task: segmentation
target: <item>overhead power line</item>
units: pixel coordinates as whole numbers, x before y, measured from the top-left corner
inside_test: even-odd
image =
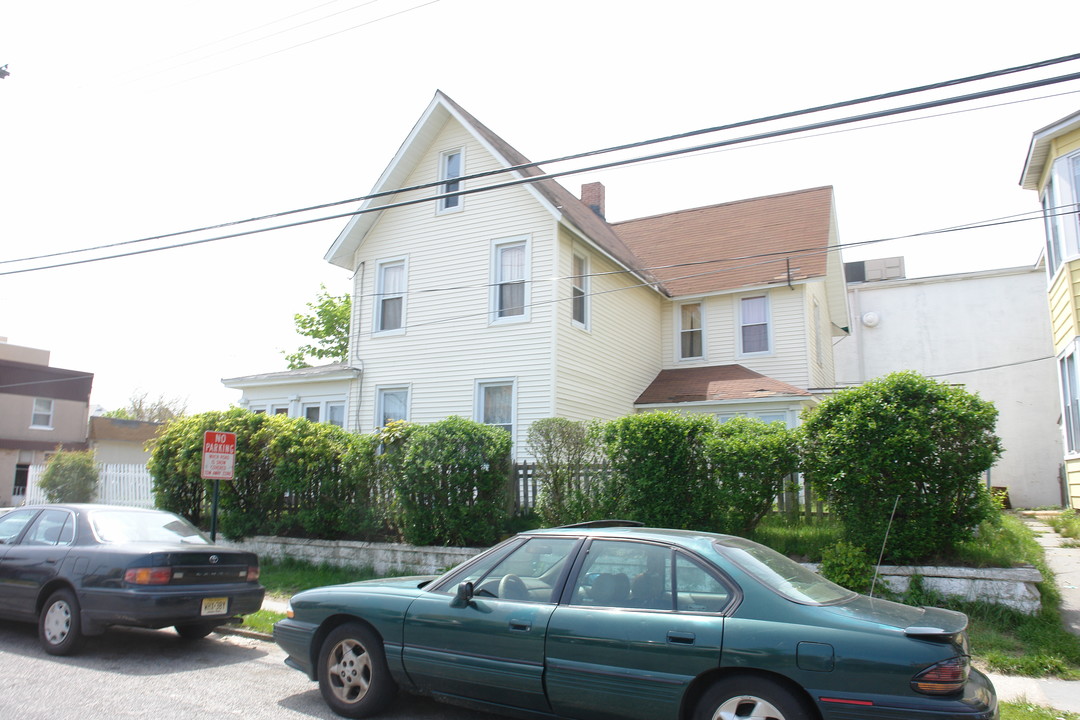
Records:
[[[448,198],[508,188],[571,175],[584,173],[748,143],[771,138],[787,136],[949,105],[997,96],[1080,79],[1080,72],[1064,75],[904,106],[798,126],[785,128],[688,147],[681,148],[569,170],[545,173],[472,188],[468,188],[364,208],[349,212],[162,246],[29,268],[0,272],[0,276],[89,263],[190,246],[344,218]],[[15,260],[0,261],[5,264],[79,253],[189,234],[198,231],[184,231],[165,235],[85,249]],[[401,188],[363,197],[366,199],[405,192],[412,188]],[[252,222],[255,219],[214,226],[208,229],[214,229]],[[271,219],[302,211],[290,211],[263,217]],[[345,201],[312,207],[318,209],[340,204]],[[430,183],[428,187],[446,183]],[[503,168],[499,174],[509,171]],[[642,145],[652,141],[643,141]]]
[[[1080,53],[950,80],[760,117],[737,122],[588,151],[461,176],[455,180],[463,182],[505,174],[545,165],[550,165],[735,129],[895,98],[1043,68],[1080,59]],[[435,181],[305,207],[191,229],[78,249],[0,261],[0,265],[51,258],[149,242],[268,220],[391,196],[396,194],[438,187],[446,183]],[[555,174],[549,177],[592,171],[593,167]],[[422,202],[453,196],[445,194],[415,201]],[[259,230],[265,232],[294,226],[285,225]],[[315,223],[345,216],[334,216],[310,221]],[[624,163],[647,162],[648,158],[641,160],[631,160]],[[482,192],[488,188],[480,187],[471,192]],[[239,235],[226,235],[219,239],[229,239]],[[181,246],[169,246],[160,249],[168,249]],[[736,144],[743,141],[736,140],[729,143]],[[384,209],[380,207],[368,211]]]

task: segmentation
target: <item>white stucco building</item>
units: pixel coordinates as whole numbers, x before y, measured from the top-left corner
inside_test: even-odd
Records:
[[[991,485],[1007,487],[1013,507],[1057,506],[1063,502],[1059,471],[1062,453],[1056,368],[1046,307],[1046,274],[1040,265],[920,278],[900,278],[847,283],[852,321],[851,335],[835,344],[837,385],[855,385],[898,370],[912,370],[945,382],[958,384],[995,403],[999,413],[997,432],[1004,444],[1003,456],[990,472]]]

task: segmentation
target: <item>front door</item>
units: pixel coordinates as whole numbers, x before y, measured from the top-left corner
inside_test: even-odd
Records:
[[[546,634],[566,562],[577,541],[565,538],[533,538],[518,547],[482,575],[472,579],[475,594],[467,603],[455,603],[453,589],[428,593],[414,600],[405,619],[403,657],[406,670],[413,681],[429,691],[543,712],[550,711],[544,689],[544,658]]]

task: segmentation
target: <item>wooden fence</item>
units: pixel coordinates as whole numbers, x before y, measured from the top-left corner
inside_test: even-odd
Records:
[[[134,464],[100,464],[99,469],[99,487],[96,502],[108,504],[153,508],[154,504],[152,477],[145,466]],[[511,506],[514,514],[524,514],[535,508],[540,488],[540,483],[534,463],[520,462],[513,465],[511,481]],[[783,493],[776,499],[776,512],[822,516],[823,508],[820,499],[813,497],[809,487],[795,483],[796,490]],[[25,497],[14,496],[13,505],[47,502],[39,486],[39,480],[45,469],[45,465],[33,465],[30,469]],[[586,475],[606,472],[606,466],[586,468]]]

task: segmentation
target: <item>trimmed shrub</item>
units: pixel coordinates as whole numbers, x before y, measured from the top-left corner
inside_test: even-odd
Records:
[[[93,451],[64,451],[59,447],[48,461],[39,484],[48,502],[77,503],[88,503],[93,501],[97,492],[99,475]]]
[[[413,426],[404,444],[400,461],[400,469],[392,474],[395,495],[394,522],[404,541],[416,545],[488,545],[498,541],[508,515],[511,441],[510,434],[503,429],[454,416],[429,425]]]
[[[800,463],[797,433],[780,423],[766,423],[754,418],[737,417],[717,426],[705,440],[705,452],[713,478],[717,486],[715,491],[716,513],[714,528],[720,532],[749,535],[773,505],[776,496],[783,491],[786,479],[799,470]]]
[[[213,481],[200,478],[203,435],[207,431],[235,432],[238,440],[233,480],[220,482],[219,528],[226,537],[241,538],[256,534],[275,534],[332,539],[371,537],[381,525],[381,515],[373,497],[375,482],[374,439],[357,436],[330,425],[233,408],[227,411],[206,413],[180,418],[169,423],[157,438],[148,466],[154,478],[155,505],[182,515],[203,527],[209,526]]]
[[[717,486],[709,474],[704,449],[706,439],[719,425],[713,417],[702,415],[684,415],[668,412],[651,412],[626,416],[604,424],[601,431],[604,452],[610,464],[610,475],[606,489],[612,512],[622,518],[639,521],[650,526],[694,529],[711,528],[717,505]]]
[[[888,531],[885,558],[901,563],[930,559],[971,537],[976,526],[995,512],[980,477],[1001,455],[1001,442],[994,434],[997,411],[992,404],[967,391],[909,372],[899,372],[835,394],[805,414],[802,429],[805,471],[844,526],[846,540],[864,548],[881,548]],[[895,520],[888,527],[895,504]]]
[[[599,460],[596,439],[588,423],[555,417],[540,419],[531,424],[528,434],[528,443],[535,460],[535,475],[540,487],[535,509],[548,526],[558,526],[599,518],[599,504],[603,489],[599,474],[593,471]]]
[[[841,540],[823,550],[819,572],[826,578],[848,589],[865,594],[870,591],[876,571],[875,565],[865,550],[846,541]]]

